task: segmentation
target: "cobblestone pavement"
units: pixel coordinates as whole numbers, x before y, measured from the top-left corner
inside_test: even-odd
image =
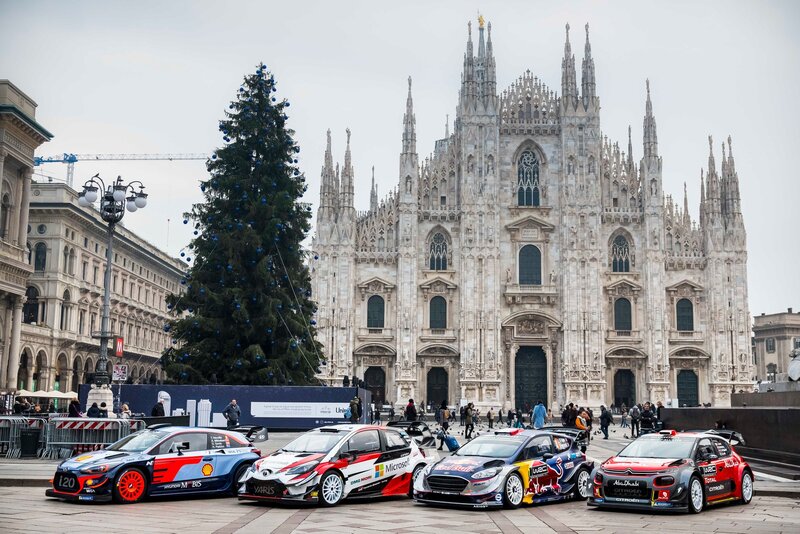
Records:
[[[310,507],[272,507],[254,503],[241,503],[232,498],[155,500],[131,506],[75,504],[44,498],[44,488],[0,488],[0,531],[7,533],[27,533],[31,532],[64,533],[96,532],[98,528],[111,533],[169,533],[176,532],[241,534],[336,533],[444,533],[533,533],[612,532],[627,533],[649,531],[661,534],[678,533],[797,533],[800,529],[800,501],[776,497],[756,497],[750,505],[721,505],[697,515],[677,514],[646,514],[589,509],[584,502],[565,502],[508,511],[474,511],[423,507],[403,498],[343,505],[330,509]]]

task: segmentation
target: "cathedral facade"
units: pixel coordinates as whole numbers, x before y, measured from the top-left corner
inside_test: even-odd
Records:
[[[410,77],[404,120],[397,187],[379,202],[373,174],[369,211],[356,212],[349,129],[343,167],[334,166],[329,130],[311,264],[314,299],[318,302],[317,333],[328,358],[318,377],[325,383],[341,386],[344,376],[360,376],[378,400],[403,403],[409,398],[433,403],[470,401],[485,409],[519,407],[541,400],[552,407],[571,402],[592,406],[675,399],[681,405],[730,405],[730,392],[753,387],[747,290],[746,245],[738,183],[730,137],[723,143],[719,167],[711,137],[707,169],[700,176],[701,199],[698,220],[691,219],[685,189],[682,205],[664,195],[655,117],[647,83],[641,157],[635,160],[629,130],[627,151],[602,134],[588,24],[579,86],[567,26],[560,95],[528,71],[498,94],[490,25],[479,20],[476,51],[470,24],[453,132],[436,142],[432,154],[420,161],[417,150]]]

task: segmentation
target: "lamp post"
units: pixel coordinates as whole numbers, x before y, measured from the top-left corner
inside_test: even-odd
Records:
[[[132,212],[147,205],[147,195],[144,191],[144,185],[139,181],[133,181],[125,184],[120,176],[115,182],[107,186],[99,176],[95,175],[84,184],[83,190],[78,196],[78,204],[82,207],[90,207],[100,198],[100,217],[108,223],[106,257],[106,268],[104,276],[104,296],[101,317],[101,332],[92,336],[100,339],[100,347],[98,361],[95,376],[95,385],[99,388],[107,390],[110,379],[108,369],[108,340],[113,336],[109,330],[110,314],[110,287],[113,256],[112,252],[114,231],[116,224],[120,222],[125,214],[125,210]],[[138,185],[139,191],[135,190]]]

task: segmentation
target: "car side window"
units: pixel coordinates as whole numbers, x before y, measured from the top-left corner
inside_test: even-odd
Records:
[[[403,437],[399,432],[392,430],[385,430],[384,435],[386,439],[387,449],[388,451],[394,450],[403,449],[408,447],[410,442],[403,438]]]
[[[569,439],[563,437],[553,436],[553,441],[555,448],[558,453],[565,452],[571,448],[571,444]]]
[[[724,458],[730,456],[731,452],[729,445],[723,440],[718,438],[713,440],[714,447],[716,451],[716,453],[720,458]]]
[[[230,436],[226,434],[218,433],[208,433],[210,446],[208,448],[215,450],[233,448],[239,448],[248,446],[248,444],[243,436],[239,438],[235,436]]]
[[[695,457],[695,461],[701,461],[705,459],[709,454],[717,454],[714,449],[711,443],[711,440],[707,438],[704,438],[699,441],[696,452]]]
[[[380,442],[378,432],[377,430],[367,430],[356,434],[348,440],[345,450],[351,453],[363,453],[380,451]]]
[[[546,453],[552,453],[552,448],[551,441],[549,436],[537,436],[528,443],[524,451],[523,458],[527,460],[532,459],[541,458]]]
[[[178,453],[178,446],[188,443],[189,447],[181,450],[184,453],[204,450],[208,450],[208,436],[206,433],[192,432],[187,433],[182,433],[171,436],[160,445],[158,454]]]

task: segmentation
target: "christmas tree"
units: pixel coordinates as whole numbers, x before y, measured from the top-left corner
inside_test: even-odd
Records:
[[[321,345],[316,342],[313,315],[317,308],[311,300],[310,278],[301,243],[310,229],[311,207],[298,201],[306,189],[304,177],[298,169],[296,155],[299,151],[286,124],[289,102],[277,99],[275,78],[261,63],[254,74],[248,75],[220,125],[224,145],[216,150],[207,164],[210,178],[201,183],[204,200],[185,215],[184,224],[193,223],[195,237],[183,255],[191,265],[179,292],[168,297],[166,302],[176,318],[164,327],[173,337],[173,345],[163,354],[163,363],[171,379],[179,383],[261,384],[303,385],[314,383],[321,357]]]

